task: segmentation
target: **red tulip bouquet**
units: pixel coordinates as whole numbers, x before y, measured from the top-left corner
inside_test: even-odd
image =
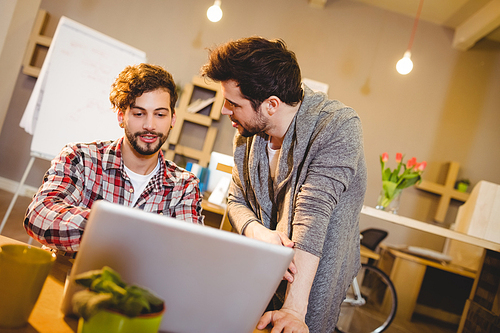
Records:
[[[412,158],[405,164],[403,160],[403,156],[400,152],[396,154],[396,159],[397,167],[393,170],[385,166],[390,156],[386,153],[383,153],[380,157],[381,168],[382,172],[382,190],[377,205],[376,209],[386,210],[392,201],[400,195],[403,189],[411,186],[421,181],[421,176],[427,164],[425,161],[418,163],[415,157]],[[397,214],[397,208],[395,209],[388,209],[393,213]]]

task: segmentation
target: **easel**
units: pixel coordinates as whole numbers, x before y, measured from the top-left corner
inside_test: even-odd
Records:
[[[27,177],[33,165],[35,158],[36,157],[32,155],[28,163],[28,165],[24,173],[15,193],[7,210],[1,224],[0,225],[0,234],[1,234],[5,225],[17,199],[21,191]],[[29,242],[31,245],[32,238],[30,238]]]

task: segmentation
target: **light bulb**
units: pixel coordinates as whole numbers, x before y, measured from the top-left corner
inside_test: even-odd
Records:
[[[410,51],[406,51],[403,57],[397,62],[396,67],[397,70],[399,74],[405,75],[411,72],[412,68],[413,68],[413,64],[411,60],[411,55]]]
[[[221,3],[221,1],[219,0],[215,0],[214,5],[210,7],[207,11],[207,15],[208,19],[212,22],[217,22],[222,18],[223,14],[223,13],[220,7]]]

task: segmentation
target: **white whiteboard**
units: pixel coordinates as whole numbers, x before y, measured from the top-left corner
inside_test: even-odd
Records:
[[[128,65],[146,62],[146,54],[141,51],[63,16],[59,23],[39,76],[20,124],[27,132],[33,134],[31,146],[31,156],[52,160],[68,142],[91,142],[97,140],[117,139],[123,135],[123,130],[118,125],[116,114],[111,108],[109,97],[111,85],[119,73]]]

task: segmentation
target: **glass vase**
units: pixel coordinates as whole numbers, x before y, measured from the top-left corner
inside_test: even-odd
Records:
[[[374,208],[381,210],[394,214],[398,214],[398,212],[400,204],[400,200],[402,192],[402,190],[396,190],[394,195],[392,198],[388,197],[387,192],[382,189],[379,195],[376,207]]]

